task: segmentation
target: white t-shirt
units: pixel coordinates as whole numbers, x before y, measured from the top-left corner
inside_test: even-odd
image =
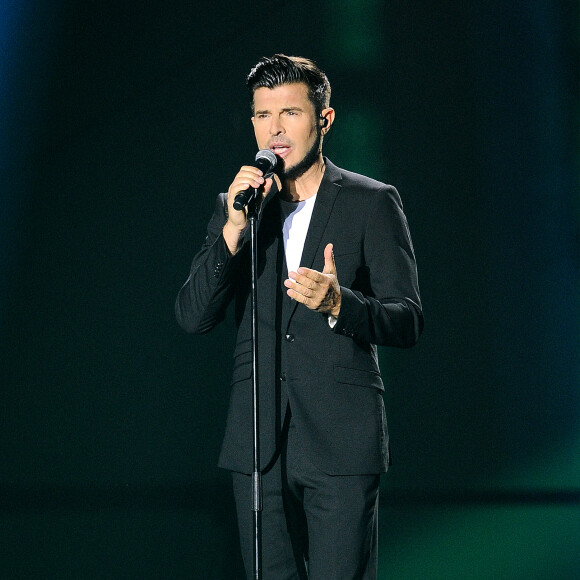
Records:
[[[306,237],[316,198],[316,194],[306,200],[297,202],[291,202],[280,200],[283,222],[283,234],[285,253],[288,271],[296,272],[299,267]]]

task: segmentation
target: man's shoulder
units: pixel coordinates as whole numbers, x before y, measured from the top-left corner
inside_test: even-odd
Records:
[[[341,187],[350,187],[362,189],[369,191],[388,190],[395,190],[394,186],[385,183],[366,175],[345,169],[333,164],[329,159],[326,159],[327,169],[329,172],[329,177],[336,181],[340,181]]]

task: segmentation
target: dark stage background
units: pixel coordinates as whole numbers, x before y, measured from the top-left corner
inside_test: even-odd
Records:
[[[382,579],[573,579],[580,569],[579,152],[579,18],[577,1],[414,2],[358,0],[216,3],[205,0],[168,2],[8,0],[0,5],[0,382],[0,579],[105,578],[242,578],[228,474],[215,468],[227,404],[232,328],[227,324],[204,337],[186,336],[174,322],[173,301],[200,243],[217,193],[226,189],[239,166],[255,154],[244,78],[259,56],[282,52],[313,57],[330,77],[337,120],[325,151],[337,164],[398,186],[416,245],[427,328],[418,346],[410,351],[381,351],[394,464],[382,483],[380,566]]]

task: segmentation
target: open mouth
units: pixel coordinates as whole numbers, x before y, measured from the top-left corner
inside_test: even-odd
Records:
[[[270,147],[270,148],[275,154],[280,156],[283,157],[290,151],[290,146],[287,145],[275,144]]]

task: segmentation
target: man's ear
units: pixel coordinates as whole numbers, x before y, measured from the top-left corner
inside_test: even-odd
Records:
[[[329,107],[322,110],[320,116],[322,130],[322,134],[327,133],[330,129],[334,121],[335,117],[335,110]]]

